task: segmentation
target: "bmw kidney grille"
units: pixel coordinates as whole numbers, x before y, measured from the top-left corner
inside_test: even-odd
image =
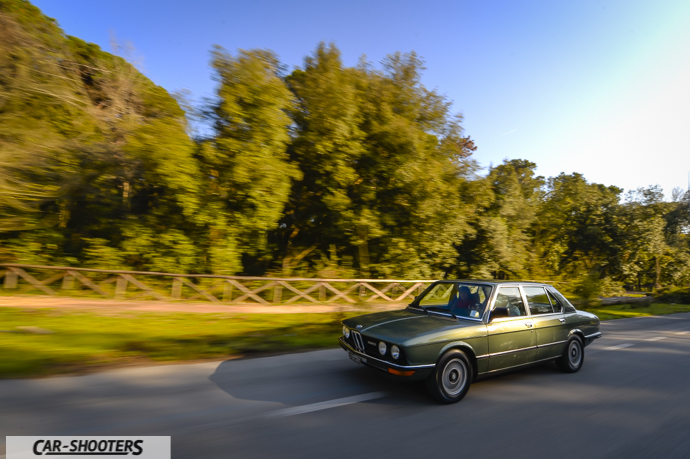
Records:
[[[357,350],[360,352],[364,353],[365,352],[365,348],[363,339],[360,333],[356,331],[351,331],[352,335],[353,341]]]

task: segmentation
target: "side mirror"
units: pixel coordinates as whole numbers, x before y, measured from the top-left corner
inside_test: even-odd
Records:
[[[509,313],[507,308],[505,307],[497,307],[492,310],[489,317],[489,322],[491,322],[495,319],[503,317],[509,317]]]

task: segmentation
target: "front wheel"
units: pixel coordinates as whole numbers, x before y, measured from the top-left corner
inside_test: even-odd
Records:
[[[431,396],[441,403],[448,404],[457,402],[465,396],[469,389],[473,376],[472,371],[472,367],[465,353],[459,350],[452,350],[444,354],[439,361],[434,371],[426,381],[426,386]]]
[[[573,373],[579,371],[582,366],[584,359],[584,347],[581,339],[577,336],[573,335],[568,339],[564,353],[560,358],[555,361],[560,370],[569,373]]]

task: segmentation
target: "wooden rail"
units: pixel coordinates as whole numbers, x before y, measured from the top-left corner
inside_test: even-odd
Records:
[[[0,264],[0,279],[4,279],[3,285],[5,292],[26,293],[40,291],[51,296],[62,295],[95,295],[106,298],[123,299],[151,299],[164,301],[203,300],[219,303],[236,304],[256,303],[265,305],[301,302],[325,304],[338,302],[355,303],[379,301],[390,302],[410,301],[434,280],[354,279],[287,278],[163,273],[16,264]]]

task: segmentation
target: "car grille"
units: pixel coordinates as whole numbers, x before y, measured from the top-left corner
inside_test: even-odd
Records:
[[[356,331],[352,331],[352,338],[356,349],[360,352],[364,353],[365,351],[364,341],[361,334],[360,333]]]

